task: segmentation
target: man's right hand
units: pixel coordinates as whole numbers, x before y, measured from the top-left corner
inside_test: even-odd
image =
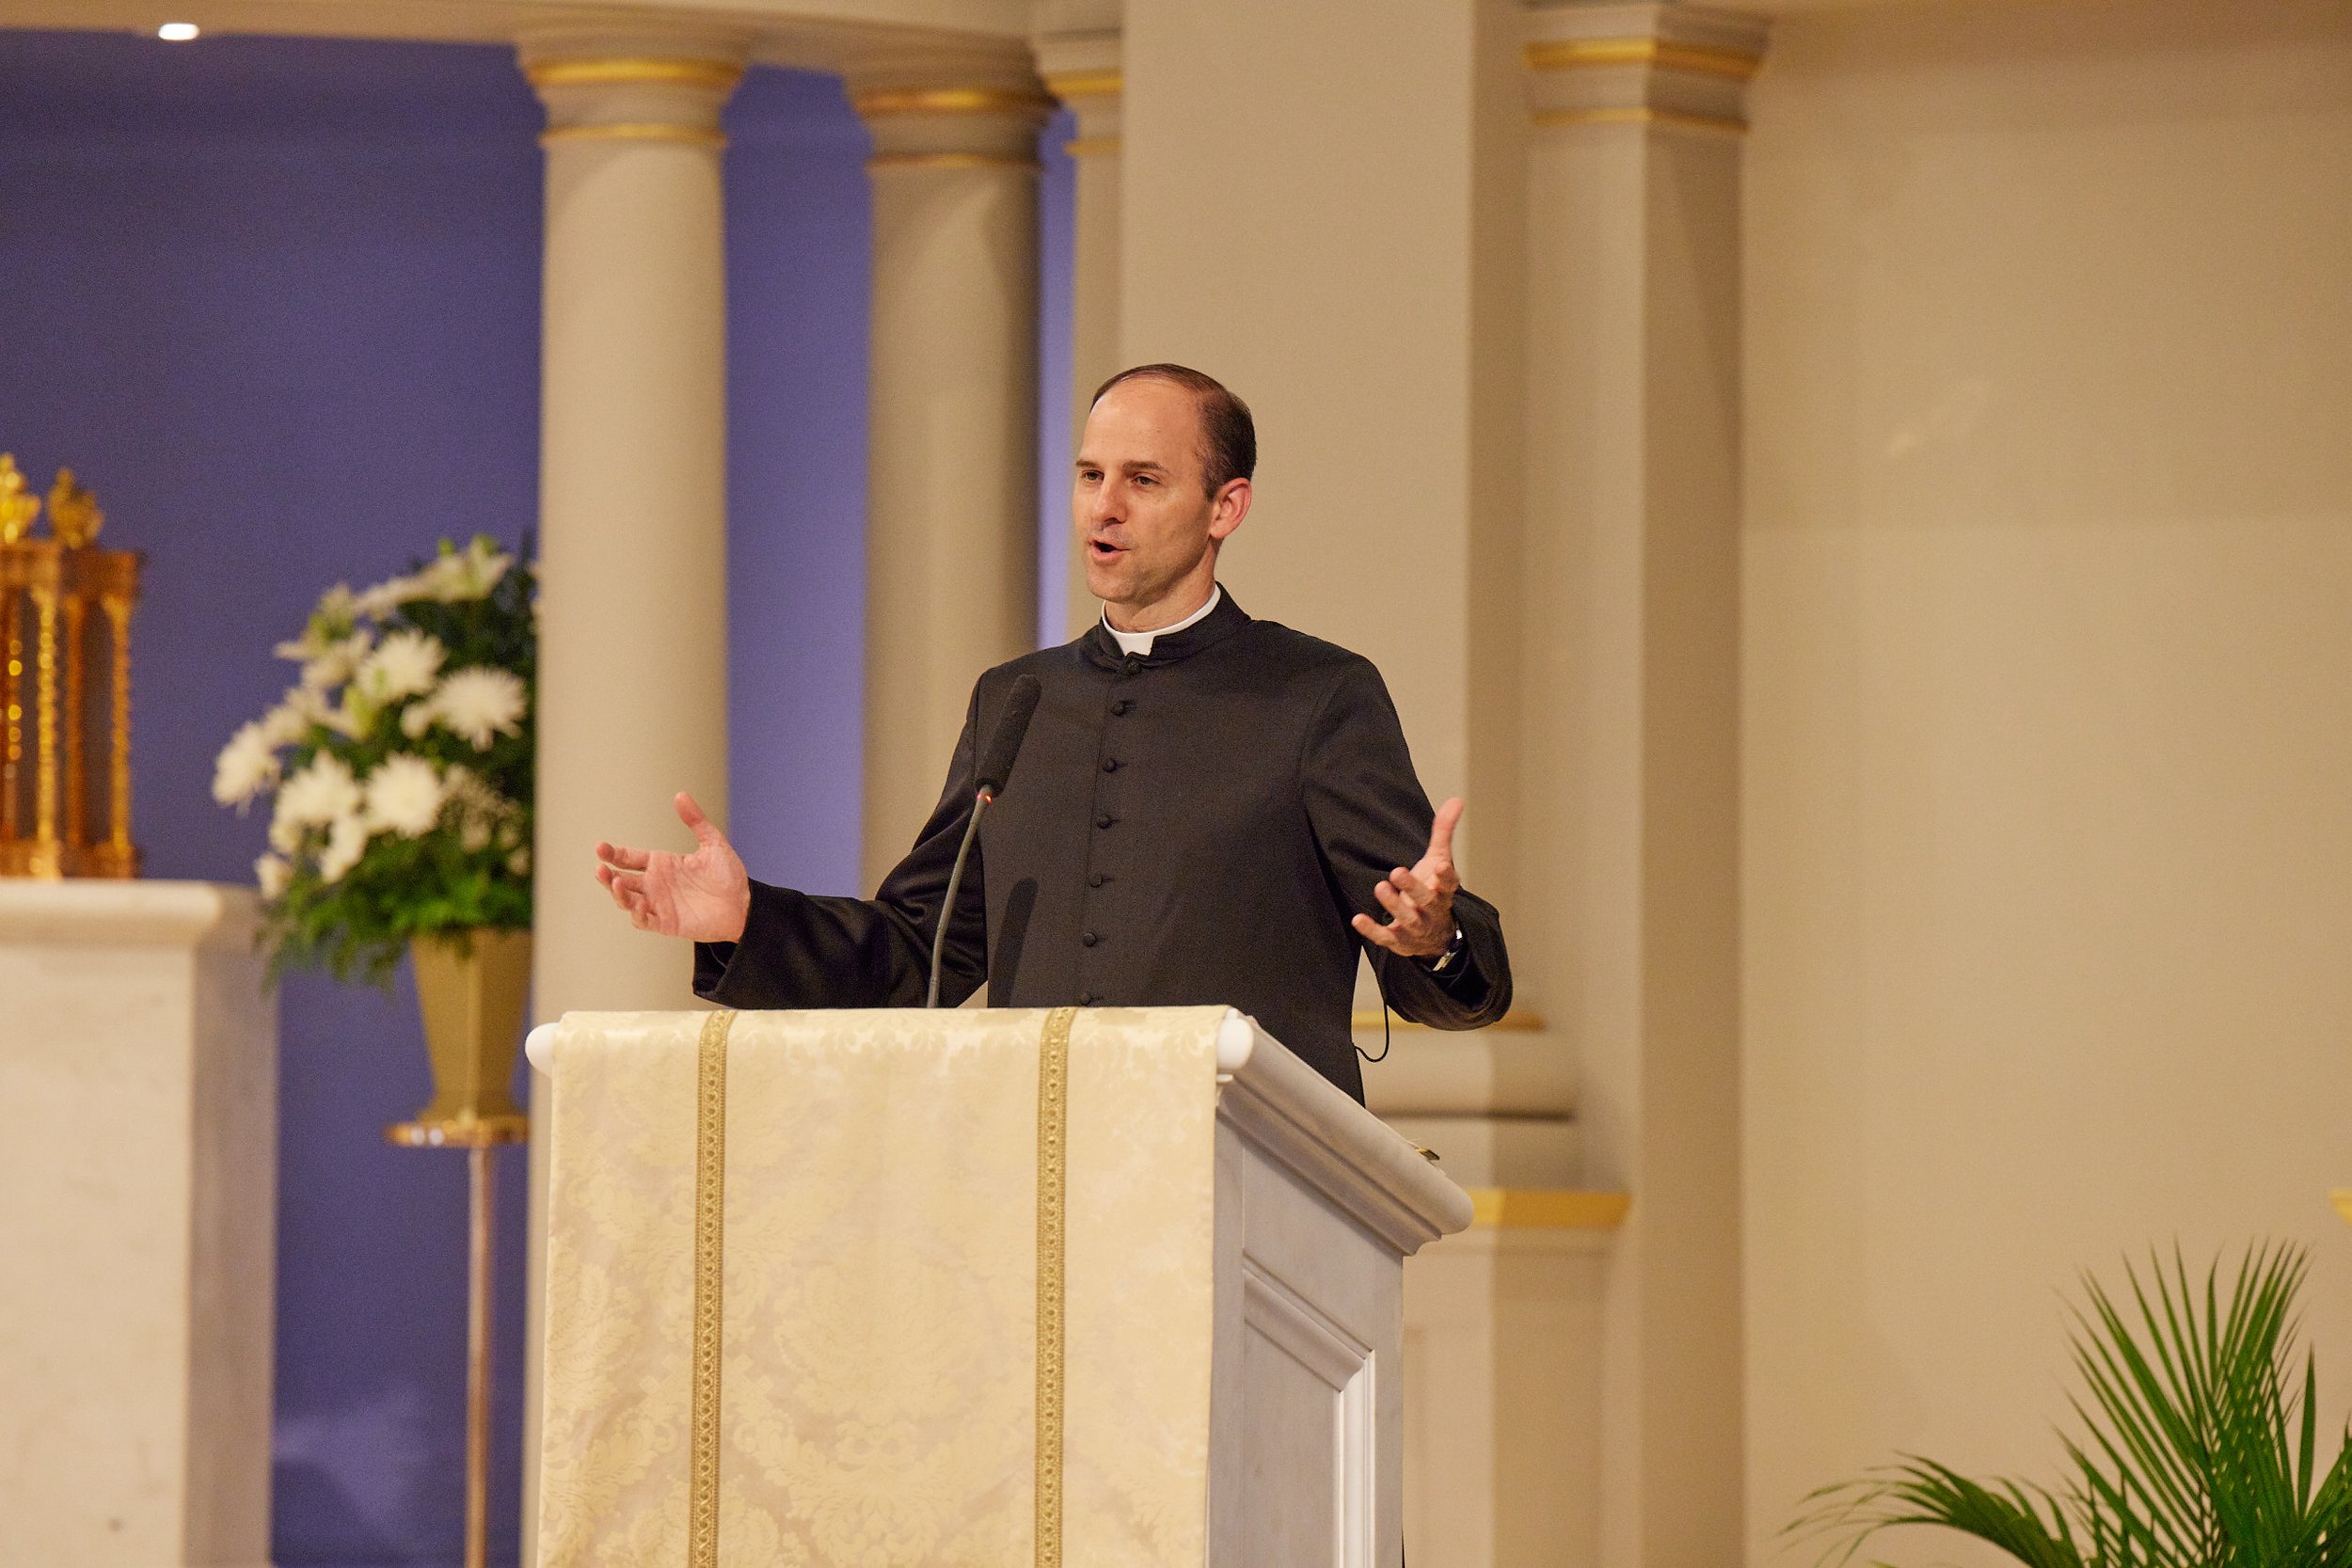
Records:
[[[739,857],[687,793],[675,796],[675,810],[698,841],[691,855],[622,847],[598,842],[596,878],[639,929],[702,942],[739,941],[749,914],[749,879]]]

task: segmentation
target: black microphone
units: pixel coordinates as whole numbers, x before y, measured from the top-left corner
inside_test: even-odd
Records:
[[[1036,676],[1026,673],[1014,680],[977,769],[977,790],[973,809],[954,862],[942,908],[936,923],[925,1006],[938,1007],[946,934],[956,905],[965,863],[985,808],[1003,791],[1041,695],[1041,686]]]

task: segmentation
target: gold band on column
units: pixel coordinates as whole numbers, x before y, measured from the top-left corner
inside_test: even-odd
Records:
[[[1041,1035],[1039,1074],[1037,1175],[1037,1260],[1035,1439],[1035,1568],[1059,1568],[1062,1560],[1065,1362],[1066,1212],[1069,1050],[1075,1007],[1058,1007],[1048,1014]]]
[[[727,146],[725,134],[711,128],[657,122],[619,122],[560,127],[545,131],[538,140],[544,149],[568,142],[619,140],[671,142],[716,148]]]
[[[1048,75],[1043,78],[1047,92],[1057,99],[1065,102],[1074,99],[1120,96],[1123,90],[1122,74],[1117,71],[1077,71]]]
[[[540,61],[524,69],[527,81],[535,88],[580,85],[678,85],[730,90],[740,81],[744,68],[725,61],[650,57],[611,57]]]
[[[969,115],[1024,113],[1044,118],[1056,107],[1053,99],[1030,90],[983,87],[946,87],[943,88],[875,89],[854,94],[850,102],[860,117],[894,115]]]
[[[1537,111],[1531,116],[1531,123],[1539,128],[1588,125],[1649,125],[1740,136],[1747,135],[1747,124],[1735,119],[1644,106],[1625,106]]]
[[[734,1011],[714,1011],[703,1025],[698,1049],[689,1511],[689,1568],[717,1568],[719,1560],[719,1502],[722,1379],[726,1050]]]
[[[1042,167],[1035,159],[1008,155],[953,151],[880,153],[869,157],[866,166],[869,170],[937,169],[1011,169],[1037,173]]]
[[[1744,52],[1649,38],[1588,39],[1533,41],[1524,47],[1524,60],[1531,71],[1546,71],[1646,64],[1663,71],[1721,76],[1742,82],[1752,79],[1761,65],[1761,56]]]

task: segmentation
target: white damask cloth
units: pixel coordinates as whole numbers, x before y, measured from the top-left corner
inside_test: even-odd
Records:
[[[1040,1367],[1040,1065],[1045,1011],[858,1011],[740,1013],[723,1029],[723,1195],[701,1188],[723,1223],[723,1304],[706,1319],[718,1349],[715,1528],[689,1528],[693,1444],[698,1106],[707,1099],[704,1013],[569,1014],[550,1043],[553,1098],[539,1536],[544,1568],[822,1568],[850,1564],[1030,1566],[1200,1564],[1204,1554],[1211,1337],[1216,1008],[1080,1010],[1068,1022],[1062,1365]],[[1058,1541],[1039,1510],[1041,1381],[1061,1391]]]

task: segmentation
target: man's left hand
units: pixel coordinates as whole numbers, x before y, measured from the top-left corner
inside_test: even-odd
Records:
[[[1385,926],[1359,912],[1350,925],[1366,941],[1402,956],[1434,958],[1447,951],[1456,931],[1451,906],[1460,885],[1454,863],[1452,838],[1465,803],[1458,798],[1447,800],[1437,811],[1427,850],[1413,868],[1397,867],[1375,888],[1375,895],[1391,918]]]

